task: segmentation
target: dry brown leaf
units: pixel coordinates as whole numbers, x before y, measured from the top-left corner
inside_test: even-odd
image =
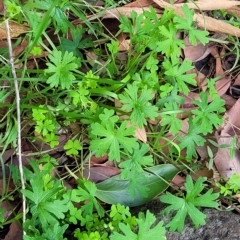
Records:
[[[200,71],[196,71],[196,77],[195,77],[198,87],[202,89],[204,92],[205,90],[206,92],[208,79],[205,74]]]
[[[16,56],[23,52],[26,48],[28,44],[29,43],[25,40],[23,40],[19,45],[14,48],[13,52],[13,56]]]
[[[115,8],[107,10],[106,11],[103,15],[102,19],[109,18],[114,18],[118,19],[123,15],[127,17],[129,17],[131,16],[131,12],[133,11],[137,13],[139,15],[145,11],[149,11],[149,8],[147,7],[117,7],[119,8]],[[158,16],[160,16],[159,13]]]
[[[227,70],[227,74],[229,72],[233,72],[232,69],[233,71],[236,66],[233,66],[238,63],[238,56],[236,55],[231,55],[223,59],[222,64],[224,69]],[[223,55],[227,56],[225,55],[229,52],[223,49],[223,51],[224,53],[220,55],[225,56]]]
[[[11,223],[10,228],[7,234],[4,239],[5,240],[22,240],[23,238],[23,230],[20,222],[19,221],[15,221]],[[22,210],[21,208],[19,212],[22,212]]]
[[[240,73],[236,78],[234,82],[233,86],[236,85],[240,85]]]
[[[186,179],[179,175],[176,175],[171,182],[172,184],[178,187],[184,186],[182,185],[185,183]]]
[[[125,7],[143,7],[154,6],[154,1],[152,0],[136,0],[136,1],[126,4]],[[174,0],[174,3],[180,3],[185,2],[185,0]]]
[[[120,42],[119,46],[119,50],[120,52],[123,51],[128,51],[130,48],[130,40],[124,40]]]
[[[100,157],[96,157],[95,155],[93,156],[91,156],[90,160],[90,164],[94,164],[92,165],[97,164],[101,164],[107,161],[108,157],[108,156],[106,153],[105,155]]]
[[[190,43],[189,38],[185,38],[184,40],[185,44],[186,48],[185,46],[184,52],[185,58],[193,62],[195,62],[199,61],[203,59],[211,53],[213,46],[211,45],[204,45],[200,43],[195,46]]]
[[[144,127],[142,128],[136,128],[136,130],[134,136],[136,138],[145,143],[147,142],[147,136],[145,128]]]
[[[196,21],[197,26],[202,29],[205,29],[209,31],[224,33],[229,34],[236,37],[240,37],[240,29],[220,20],[215,19],[207,16],[203,16],[202,14],[197,14],[197,13],[193,15],[193,20]],[[181,8],[177,7],[175,6],[177,5],[172,5],[162,0],[154,0],[154,2],[163,8],[173,9],[175,12],[177,14],[183,17],[184,17],[184,14]]]
[[[99,182],[103,181],[107,179],[120,173],[120,169],[119,169],[115,167],[99,166],[95,166],[97,167],[92,167],[89,169],[84,169],[83,174],[83,176],[91,181],[96,183]]]
[[[127,39],[128,35],[123,33],[121,34],[117,37],[117,39],[119,43],[119,51],[128,51],[130,48],[130,41],[131,40]]]
[[[5,151],[2,155],[3,162],[5,163],[9,158],[15,154],[15,149],[11,148],[13,149],[9,149]]]
[[[240,123],[239,119],[240,113],[240,99],[238,99],[232,108],[225,113],[225,119],[227,119],[227,123],[224,127],[222,131],[222,135],[227,135],[225,134],[232,136],[239,135],[240,133]]]
[[[10,32],[11,38],[14,38],[19,36],[20,34],[25,33],[30,29],[26,26],[22,24],[18,24],[14,22],[9,22]],[[2,22],[0,25],[0,40],[8,38],[7,37],[5,27],[5,22]]]
[[[4,8],[4,1],[2,0],[0,0],[0,12],[3,12]]]
[[[208,159],[209,157],[207,147],[210,147],[213,153],[214,155],[216,154],[218,149],[217,148],[217,147],[211,145],[212,146],[209,146],[209,145],[206,141],[204,145],[205,146],[196,146],[196,150],[201,159]]]
[[[219,80],[215,83],[215,88],[217,91],[219,96],[221,96],[225,94],[229,88],[231,84],[231,76],[224,77],[224,71],[222,67],[221,57],[220,56],[216,48],[212,48],[212,52],[211,53],[214,58],[215,58],[216,62],[216,66],[215,77],[218,77],[223,76],[223,78]]]
[[[217,0],[198,0],[193,3],[191,2],[187,3],[175,4],[176,7],[181,7],[185,4],[187,4],[190,9],[205,10],[214,10],[227,9],[236,6],[240,5],[240,3],[239,1],[225,0],[215,1]]]
[[[224,94],[220,97],[225,101],[225,106],[227,110],[231,109],[235,103],[236,103],[237,99],[235,99],[231,96],[226,94]]]
[[[239,203],[240,203],[240,194],[237,194],[233,197],[236,197]]]
[[[226,148],[219,148],[217,153],[215,157],[214,158],[214,162],[217,169],[220,174],[224,179],[228,179],[232,174],[236,173],[240,175],[240,152],[239,150],[235,150],[235,154],[232,160],[230,157],[230,149]],[[233,137],[230,135],[225,133],[224,136],[222,133],[218,141],[218,143],[219,145],[224,144],[231,144],[233,140]]]
[[[126,4],[125,7],[146,7],[150,6],[155,2],[152,0],[136,0],[136,1]]]
[[[6,190],[8,191],[6,192],[12,192],[15,188],[15,186],[12,180],[8,182],[8,185]],[[0,192],[2,192],[3,188],[2,189],[3,184],[3,180],[1,178],[0,180]]]
[[[187,0],[174,0],[174,3],[182,3],[186,1]]]
[[[193,92],[189,92],[188,95],[180,94],[180,96],[185,98],[184,103],[181,107],[184,108],[188,109],[194,107],[193,100],[200,100],[200,97],[198,93]]]
[[[144,127],[142,128],[136,127],[136,131],[135,132],[134,137],[145,143],[147,142],[147,136],[146,131]],[[127,128],[130,128],[132,126],[136,126],[134,125],[129,121],[127,123]]]
[[[220,80],[219,80],[215,83],[215,87],[217,91],[219,96],[221,96],[226,93],[229,88],[231,84],[231,76],[229,76],[224,78]]]
[[[192,178],[196,181],[199,177],[207,177],[207,179],[211,179],[213,176],[213,170],[210,170],[206,168],[204,169],[198,170],[192,173],[191,174]]]
[[[216,48],[212,48],[211,55],[215,58],[216,62],[216,70],[215,77],[220,76],[224,74],[223,68],[222,67],[221,58]]]
[[[234,16],[240,17],[240,8],[238,7],[231,7],[233,8],[226,9],[226,12],[231,15],[236,15]]]
[[[230,149],[223,148],[219,148],[214,160],[215,165],[219,172],[222,177],[227,179],[228,178],[234,173],[240,173],[240,151],[236,150],[235,154],[233,159],[230,159]],[[228,122],[224,127],[221,133],[220,139],[218,140],[218,144],[231,144],[233,137],[231,137],[236,135],[234,134],[239,134],[239,132],[237,129],[240,125],[238,120],[240,112],[240,101],[237,101],[235,105],[225,114],[225,118],[229,121]],[[236,127],[233,126],[236,125]]]
[[[103,70],[103,74],[106,70],[104,69],[106,68],[102,68],[102,66],[103,66],[107,63],[101,59],[99,59],[99,55],[98,57],[94,52],[89,52],[88,50],[85,54],[89,64],[92,66],[93,66],[97,63],[100,63],[98,64],[97,64],[97,68],[98,70],[103,69]]]
[[[19,203],[12,201],[4,200],[0,205],[1,209],[4,209],[5,211],[2,215],[3,219],[4,217],[5,222],[9,220],[14,217],[16,213],[16,209],[19,208]]]
[[[4,239],[5,240],[22,240],[23,238],[23,232],[22,227],[20,223],[21,222],[15,221],[11,223],[10,228],[7,234]]]
[[[33,152],[31,151],[25,151],[23,152],[22,153],[22,165],[24,166],[28,166],[29,164],[29,160],[33,158],[32,157]],[[15,165],[16,166],[20,165],[19,164],[19,160],[17,155],[15,155],[11,160],[11,164]]]

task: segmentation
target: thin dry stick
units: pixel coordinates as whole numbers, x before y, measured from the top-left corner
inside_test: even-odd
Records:
[[[230,24],[214,18],[207,16],[202,15],[204,14],[195,13],[193,16],[193,20],[196,21],[197,26],[201,29],[205,29],[209,31],[217,32],[227,34],[229,34],[235,37],[240,37],[240,29]],[[172,5],[162,0],[153,0],[156,4],[162,8],[173,9],[177,15],[179,15],[183,17],[185,17],[185,16],[181,8],[177,7],[176,4],[174,4]]]
[[[16,98],[17,116],[17,120],[18,140],[18,151],[19,169],[22,187],[23,191],[25,188],[25,184],[23,172],[22,157],[21,138],[21,122],[20,103],[20,99],[18,83],[16,72],[14,64],[14,58],[12,48],[11,37],[10,33],[10,29],[8,20],[5,20],[5,25],[7,36],[8,47],[9,53],[9,61],[11,68],[14,81],[15,93]],[[24,195],[22,196],[23,200],[23,223],[25,223],[26,217],[26,199]]]

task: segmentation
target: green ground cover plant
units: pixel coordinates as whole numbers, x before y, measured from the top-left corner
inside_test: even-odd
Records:
[[[110,10],[128,3],[125,1],[105,1],[103,6],[93,5],[95,1],[49,0],[23,1],[9,0],[4,2],[6,8],[1,18],[2,26],[6,32],[11,32],[4,24],[8,22],[25,28],[22,34],[12,37],[13,52],[9,43],[1,49],[0,66],[1,70],[0,87],[0,130],[2,185],[1,204],[7,202],[13,204],[23,198],[23,210],[18,206],[12,217],[6,219],[4,206],[0,208],[0,226],[7,229],[12,222],[20,221],[25,240],[49,239],[110,240],[139,239],[166,239],[166,231],[182,231],[187,216],[191,219],[195,227],[205,224],[205,216],[199,207],[219,208],[219,195],[231,196],[239,193],[239,174],[233,174],[226,184],[201,176],[194,178],[192,173],[206,166],[212,170],[214,153],[210,147],[225,148],[234,146],[219,145],[214,137],[215,132],[224,122],[225,102],[218,94],[214,86],[217,78],[210,78],[204,92],[197,86],[194,62],[183,57],[182,53],[187,46],[184,39],[188,38],[191,45],[208,44],[211,39],[211,33],[197,28],[194,19],[194,10],[190,9],[186,4],[182,6],[182,16],[169,9],[165,8],[160,19],[157,11],[152,6],[138,14],[134,9],[129,16],[120,14],[116,33],[110,31],[108,23],[104,23],[104,17]],[[144,204],[157,197],[162,203],[169,204],[162,213],[169,214],[172,210],[177,212],[169,223],[159,222],[150,211],[133,216],[129,208]],[[129,45],[127,51],[121,53],[118,39],[119,35],[126,35]],[[194,107],[187,109],[182,108],[189,93],[197,93],[199,97],[191,102]],[[177,174],[186,178],[183,189],[172,185],[172,181]],[[204,147],[208,148],[207,164],[201,162],[197,147]],[[25,158],[22,168],[16,166],[21,157],[14,151],[20,147]],[[18,91],[21,99],[19,108],[14,98],[14,91]],[[7,162],[5,153],[12,149],[14,158]],[[106,156],[108,165],[102,165],[99,159]],[[91,178],[95,168],[99,175],[95,181]],[[12,67],[8,64],[14,51],[14,61]],[[19,145],[19,127],[20,123],[22,144]],[[13,87],[17,81],[19,89]],[[93,156],[97,159],[97,163],[92,160]],[[16,117],[19,109],[21,115]],[[183,113],[188,117],[182,118]]]

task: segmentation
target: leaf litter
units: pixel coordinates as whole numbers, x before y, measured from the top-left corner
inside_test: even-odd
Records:
[[[210,79],[214,77],[220,79],[213,84],[217,95],[223,98],[226,102],[227,110],[224,117],[225,121],[215,133],[214,140],[219,145],[231,146],[235,138],[239,136],[239,116],[240,102],[235,98],[239,98],[240,94],[236,93],[238,89],[240,78],[227,70],[231,69],[235,64],[220,51],[229,43],[216,37],[220,41],[216,43],[211,42],[205,45],[199,42],[195,45],[191,44],[188,37],[184,37],[186,46],[182,57],[195,63],[200,63],[208,57],[213,60],[207,63],[213,70],[213,75],[209,70],[206,74],[201,72],[204,66],[199,71],[205,81],[201,82],[196,79],[197,84],[201,92],[190,92],[184,96],[185,100],[181,110],[190,110],[199,102],[204,100],[209,107],[213,100],[210,98],[203,100],[203,96],[204,86],[208,84]],[[83,173],[78,173],[75,175],[79,178],[83,177],[99,184],[98,192],[99,198],[105,202],[112,203],[119,202],[119,197],[127,196],[127,193],[122,193],[115,190],[121,185],[122,191],[126,191],[127,186],[125,181],[118,183],[112,196],[103,194],[103,189],[109,186],[114,187],[108,183],[115,180],[121,181],[119,177],[122,170],[116,166],[110,166],[106,163],[113,158],[120,160],[120,156],[116,155],[109,144],[110,153],[101,160],[101,156],[106,152],[98,148],[96,155],[90,158],[86,158]],[[155,7],[160,19],[164,8],[169,8],[174,10],[177,15],[184,16],[181,7],[184,1],[175,1],[175,5],[171,5],[164,1],[158,0],[141,0],[126,4],[126,6],[111,9],[102,14],[102,19],[105,19],[108,30],[112,19],[118,19],[123,15],[129,18],[133,10],[139,15],[151,5]],[[68,164],[72,163],[73,155],[67,158],[63,157],[64,153],[63,147],[70,137],[70,133],[60,134],[57,146],[53,150],[47,143],[41,142],[41,138],[34,142],[26,142],[24,154],[24,165],[29,165],[29,159],[33,156],[39,157],[45,152],[55,158],[62,164]],[[225,147],[226,148],[219,147],[214,159],[214,171],[217,171],[226,181],[235,173],[240,174],[240,161],[239,142],[237,138],[235,148]],[[218,19],[198,13],[194,13],[194,19],[198,27],[216,33],[228,34],[234,37],[240,37],[240,33],[239,28]],[[182,127],[179,131],[179,136],[175,139],[170,132],[165,133],[165,138],[169,140],[160,139],[160,145],[164,146],[163,152],[167,155],[174,144],[184,145],[183,138],[189,132],[188,116],[178,114],[175,119],[183,119]],[[239,6],[239,1],[222,1],[218,3],[211,1],[202,0],[197,2],[197,9],[203,11],[224,9],[228,12],[239,14],[239,9],[234,6]],[[135,141],[137,139],[147,144],[149,140],[145,123],[138,117],[141,124],[134,133],[131,130],[133,126],[129,121],[124,124],[126,135],[133,135],[136,139],[129,142],[130,146],[126,146],[130,153],[136,146]],[[145,199],[138,195],[134,202],[129,199],[123,199],[122,202],[128,205],[141,204],[150,200],[167,188],[167,185],[159,189],[153,186],[153,192],[149,198]],[[11,22],[10,25],[12,38],[18,37],[22,34],[26,34],[29,29],[27,25],[21,25]],[[128,39],[126,33],[116,38],[119,45],[119,50],[125,52],[129,51],[131,42]],[[17,166],[18,159],[13,148],[10,148],[3,154],[4,162],[10,161]],[[103,67],[106,63],[106,59],[102,59],[93,52],[86,52],[86,58],[90,59],[93,67],[97,60]],[[174,182],[178,186],[183,184],[185,180],[178,174],[179,170],[174,169],[168,180]],[[23,41],[14,48],[14,55],[17,56],[23,52],[28,43]],[[212,180],[212,170],[205,169],[194,173],[199,177],[206,176]],[[27,64],[30,64],[30,58],[34,58],[32,69],[37,66],[38,58],[46,57],[48,54],[44,52],[37,56],[30,56]],[[12,223],[8,234],[4,239],[11,239],[10,235],[19,230],[17,223]],[[200,156],[206,156],[206,148],[212,145],[200,139],[199,140],[205,149],[201,155],[198,148],[196,150]],[[6,43],[6,32],[2,25],[0,33],[1,44]],[[192,154],[180,148],[181,156],[186,157],[196,154],[192,148]],[[102,137],[99,133],[99,127],[96,123],[92,129],[92,134]],[[196,5],[191,3],[187,3],[190,8],[196,9]],[[154,176],[155,185],[159,184],[155,174]],[[12,211],[3,206],[2,206],[10,215]],[[213,105],[217,112],[221,106]],[[74,185],[73,181],[68,180],[72,188]],[[93,14],[89,19],[98,19]],[[8,191],[12,190],[11,183],[8,187]],[[122,115],[118,118],[126,118],[126,115]],[[144,186],[147,179],[141,181]],[[214,124],[209,118],[209,125]],[[205,129],[206,135],[209,131]],[[211,38],[215,39],[214,34]],[[117,107],[123,107],[116,104]],[[120,139],[125,136],[119,136]],[[2,180],[0,184],[3,185]]]

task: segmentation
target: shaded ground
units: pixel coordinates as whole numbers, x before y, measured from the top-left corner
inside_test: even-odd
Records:
[[[182,233],[167,233],[167,240],[240,240],[240,215],[233,212],[224,211],[220,211],[213,209],[206,209],[202,211],[207,215],[206,221],[206,225],[203,226],[196,229],[193,228],[191,223],[187,222],[184,229]],[[135,214],[139,211],[144,211],[148,210],[155,214],[158,220],[162,220],[166,223],[170,219],[166,216],[163,216],[160,212],[165,206],[161,202],[157,201],[153,201],[139,208],[135,208],[132,210]]]

